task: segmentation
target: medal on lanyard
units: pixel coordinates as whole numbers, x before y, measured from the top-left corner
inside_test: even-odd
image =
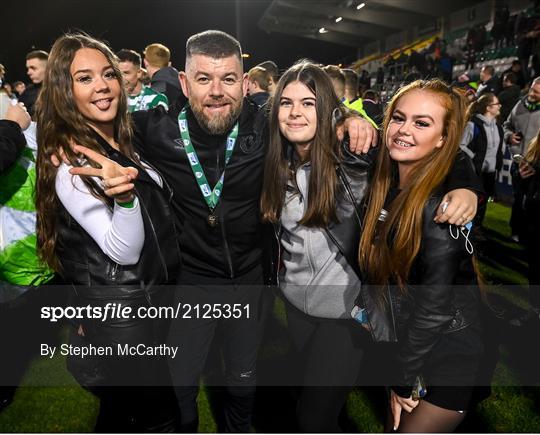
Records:
[[[188,103],[182,110],[178,117],[178,122],[180,131],[184,146],[191,168],[204,199],[210,211],[207,220],[208,225],[213,228],[217,227],[218,223],[218,217],[214,211],[218,203],[223,187],[224,181],[225,169],[232,155],[238,134],[238,123],[236,123],[227,139],[225,155],[225,165],[224,170],[215,186],[211,189],[190,138],[186,113],[189,106]]]

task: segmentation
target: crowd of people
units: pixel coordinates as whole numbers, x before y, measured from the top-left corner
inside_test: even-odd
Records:
[[[221,31],[210,30],[191,36],[186,43],[186,62],[180,72],[170,65],[170,51],[163,44],[149,44],[142,55],[126,48],[114,53],[105,43],[85,34],[61,35],[49,51],[29,52],[26,63],[31,86],[3,90],[13,101],[0,116],[0,211],[0,291],[1,312],[11,313],[9,329],[27,328],[27,317],[20,315],[20,300],[45,288],[47,283],[68,284],[65,305],[77,307],[121,304],[126,307],[210,307],[211,315],[198,314],[179,318],[82,318],[69,321],[69,343],[77,347],[125,345],[162,346],[179,349],[178,353],[145,357],[68,355],[68,368],[78,382],[101,400],[96,432],[196,432],[199,424],[197,401],[201,377],[214,343],[222,357],[225,392],[223,431],[250,432],[257,382],[257,359],[265,324],[272,310],[275,288],[285,304],[288,331],[300,362],[296,418],[301,432],[339,432],[338,418],[350,390],[355,387],[367,353],[391,346],[391,361],[385,374],[389,407],[386,431],[453,432],[474,404],[484,351],[481,316],[482,299],[474,261],[474,228],[480,228],[506,143],[515,157],[515,223],[528,247],[531,286],[538,280],[538,255],[533,244],[539,239],[540,78],[526,84],[526,95],[502,96],[492,69],[487,65],[472,103],[463,89],[436,78],[414,80],[397,90],[383,110],[377,94],[356,71],[300,60],[281,74],[273,61],[264,62],[244,73],[241,46],[235,38]],[[2,373],[2,407],[9,405],[29,353],[3,336],[12,367]],[[502,80],[505,90],[517,85],[516,73],[507,71]],[[511,108],[501,128],[501,100]],[[239,315],[225,315],[227,306],[240,307]]]

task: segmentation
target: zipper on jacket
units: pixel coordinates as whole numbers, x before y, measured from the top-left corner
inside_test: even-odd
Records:
[[[109,273],[109,278],[110,276],[111,281],[116,281],[118,268],[119,267],[118,263],[114,263],[113,267],[112,268]]]
[[[393,302],[391,293],[390,288],[388,285],[388,293],[390,310],[391,316],[392,324],[394,335],[396,339],[395,341],[397,341],[397,335],[395,318],[393,306]]]
[[[280,283],[279,276],[279,268],[281,260],[281,246],[280,239],[281,227],[281,223],[280,223],[276,225],[273,225],[274,233],[274,234],[276,238],[278,253],[277,257],[277,261],[275,267],[276,283],[279,288]]]
[[[230,251],[225,232],[224,220],[221,216],[220,223],[221,230],[223,241],[223,245],[229,269],[229,274],[231,279],[234,279],[234,272],[231,255],[230,256]]]
[[[352,205],[353,205],[360,229],[362,229],[362,223],[359,212],[356,206],[356,199],[347,180],[343,173],[342,169],[338,165],[337,170],[337,171],[344,187],[348,194],[351,200]]]
[[[223,241],[223,245],[227,262],[229,269],[229,277],[234,280],[234,272],[231,255],[230,256],[230,251],[225,232],[224,220],[221,215],[220,224]],[[221,176],[220,171],[220,147],[216,145],[216,167],[215,171],[216,179],[216,183],[218,182]],[[225,171],[225,167],[223,171]]]

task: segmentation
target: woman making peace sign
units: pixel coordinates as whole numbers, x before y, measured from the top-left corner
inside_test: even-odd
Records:
[[[163,303],[170,291],[158,285],[172,282],[176,276],[180,258],[169,202],[170,194],[159,175],[135,155],[131,146],[131,129],[121,74],[113,54],[106,45],[85,35],[66,35],[58,39],[53,46],[37,110],[38,139],[37,230],[39,251],[44,261],[72,285],[71,306],[103,307],[116,303],[131,307],[133,314],[140,308]],[[73,319],[70,344],[88,349],[99,346],[112,349],[112,355],[79,357],[71,355],[68,360],[69,369],[81,384],[100,397],[101,405],[96,431],[160,431],[174,428],[176,412],[174,394],[168,383],[168,373],[164,357],[131,357],[118,354],[119,345],[152,347],[164,342],[167,326],[161,319],[149,320],[134,315],[127,319],[115,317]],[[51,161],[51,157],[63,154],[64,162],[57,168]]]

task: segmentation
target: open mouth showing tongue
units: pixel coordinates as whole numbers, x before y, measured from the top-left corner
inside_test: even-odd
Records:
[[[110,107],[112,100],[111,98],[106,98],[108,99],[101,99],[93,102],[97,107],[98,109],[102,110],[106,110]]]

